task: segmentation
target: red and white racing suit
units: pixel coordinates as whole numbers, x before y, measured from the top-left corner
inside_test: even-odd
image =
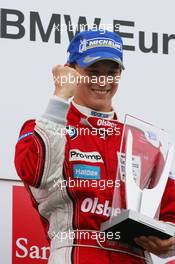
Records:
[[[78,106],[74,103],[68,104],[60,99],[52,98],[44,114],[40,119],[27,121],[22,127],[16,148],[15,163],[17,172],[30,192],[33,204],[39,213],[46,232],[50,241],[51,249],[49,264],[96,264],[147,263],[152,263],[147,259],[145,262],[145,254],[142,250],[130,247],[121,243],[120,240],[106,240],[101,237],[99,232],[101,223],[105,222],[112,213],[112,197],[116,178],[116,174],[118,163],[117,155],[120,149],[122,135],[123,125],[117,121],[116,114],[96,112],[90,109]],[[169,178],[167,184],[161,203],[160,214],[160,220],[175,223],[175,183],[173,179]],[[121,189],[121,194],[122,206],[125,206],[124,192]],[[147,156],[147,162],[143,170],[149,169],[149,156]],[[111,133],[105,133],[107,128],[110,128]],[[149,152],[154,151],[154,147],[150,146]],[[102,186],[102,181],[108,184]]]

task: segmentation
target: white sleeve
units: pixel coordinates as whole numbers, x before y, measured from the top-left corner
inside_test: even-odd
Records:
[[[66,122],[67,122],[66,118],[69,105],[68,103],[63,101],[56,98],[51,98],[49,102],[48,106],[45,112],[41,118],[36,121],[35,131],[41,138],[44,144],[45,152],[45,159],[44,166],[41,183],[40,188],[44,187],[47,183],[48,187],[52,184],[53,186],[53,182],[57,177],[61,177],[62,172],[63,168],[64,157],[64,153],[66,138],[65,133],[66,135]]]

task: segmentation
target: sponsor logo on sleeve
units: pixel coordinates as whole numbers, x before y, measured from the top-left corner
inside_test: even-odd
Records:
[[[33,135],[33,132],[29,132],[27,133],[26,133],[22,135],[18,138],[18,142],[23,139],[29,136]]]

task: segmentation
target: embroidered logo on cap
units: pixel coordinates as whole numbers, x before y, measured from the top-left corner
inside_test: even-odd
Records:
[[[98,47],[105,47],[117,49],[118,51],[122,52],[122,47],[121,43],[115,41],[109,38],[94,38],[87,40],[85,39],[81,40],[80,43],[79,48],[79,52],[81,53],[89,49],[95,48]]]

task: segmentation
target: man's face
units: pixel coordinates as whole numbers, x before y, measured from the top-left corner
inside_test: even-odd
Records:
[[[75,69],[80,73],[82,77],[78,86],[75,93],[74,100],[77,104],[91,108],[98,111],[103,111],[107,112],[112,110],[112,98],[116,92],[118,87],[118,84],[121,73],[118,63],[111,61],[107,60],[103,60],[95,63],[92,65],[84,69],[77,65]]]

